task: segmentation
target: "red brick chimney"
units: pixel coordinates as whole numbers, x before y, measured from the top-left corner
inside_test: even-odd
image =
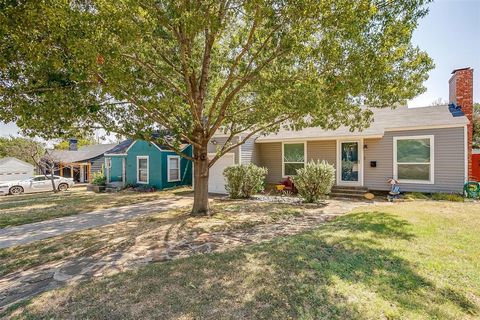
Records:
[[[449,81],[449,103],[453,103],[457,106],[460,106],[462,111],[469,120],[470,122],[467,127],[468,137],[468,174],[469,178],[472,177],[472,161],[471,157],[472,151],[473,125],[473,69],[468,67],[459,69],[453,70],[452,75]]]

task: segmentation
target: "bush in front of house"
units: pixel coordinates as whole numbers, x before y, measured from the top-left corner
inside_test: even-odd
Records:
[[[335,168],[331,165],[324,161],[316,161],[318,162],[311,161],[305,165],[305,167],[297,170],[297,174],[293,179],[296,188],[300,197],[302,197],[305,202],[310,203],[318,202],[320,200],[330,193],[335,181]]]
[[[228,167],[224,170],[223,174],[226,179],[226,189],[229,194],[230,198],[236,199],[239,198],[250,198],[255,193],[262,191],[264,187],[264,181],[268,171],[266,168],[259,167],[252,164],[246,165],[236,165]]]
[[[92,183],[93,185],[102,186],[106,185],[106,176],[101,172],[96,172],[95,174],[94,172],[92,179]]]
[[[464,202],[464,198],[462,195],[453,193],[433,193],[431,196],[433,200],[435,200],[439,201],[439,200],[455,202]]]

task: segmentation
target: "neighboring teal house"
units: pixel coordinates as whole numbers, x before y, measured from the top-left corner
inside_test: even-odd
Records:
[[[183,185],[191,185],[192,181],[192,163],[174,152],[164,147],[142,140],[126,140],[104,154],[105,160],[105,174],[107,179],[107,183],[126,186],[126,185],[147,186],[153,187],[157,189],[163,189]],[[192,145],[184,145],[182,151],[188,155],[192,155]]]

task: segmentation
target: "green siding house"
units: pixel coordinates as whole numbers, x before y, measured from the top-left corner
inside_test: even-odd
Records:
[[[192,181],[192,165],[191,161],[181,157],[174,152],[165,147],[141,140],[125,140],[107,153],[104,154],[105,158],[105,174],[107,179],[107,183],[117,186],[125,186],[129,185],[154,187],[159,190],[183,185],[191,185]],[[183,145],[183,152],[188,155],[192,155],[192,145]]]

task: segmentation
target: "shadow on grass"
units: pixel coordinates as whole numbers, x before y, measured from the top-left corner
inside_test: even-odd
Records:
[[[389,214],[376,212],[354,214],[342,217],[311,232],[222,253],[192,257],[171,262],[152,265],[135,272],[129,272],[58,292],[50,293],[39,302],[26,307],[27,317],[60,317],[68,314],[78,318],[110,319],[115,318],[159,318],[166,319],[187,318],[237,318],[266,318],[270,319],[287,318],[359,319],[377,317],[399,317],[406,311],[418,317],[446,318],[450,316],[447,305],[452,305],[465,315],[478,315],[478,307],[461,293],[450,288],[441,288],[416,273],[413,263],[398,256],[396,250],[386,249],[381,242],[384,237],[394,241],[408,241],[414,238],[407,222]],[[372,296],[382,300],[382,304],[371,303]]]

